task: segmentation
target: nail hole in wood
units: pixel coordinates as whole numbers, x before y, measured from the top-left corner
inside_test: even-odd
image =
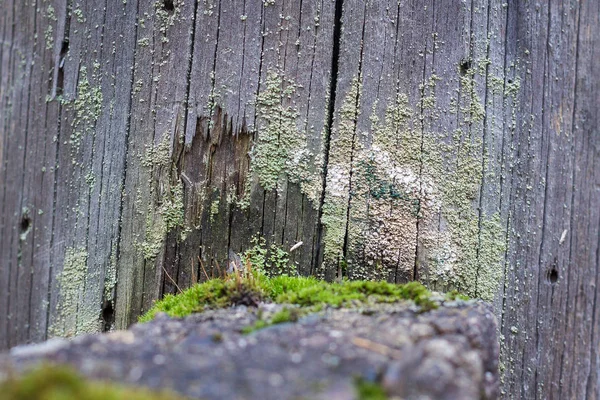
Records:
[[[31,224],[31,220],[27,215],[23,215],[20,224],[20,228],[21,232],[27,232],[29,229]]]
[[[467,59],[465,59],[461,61],[460,66],[460,71],[461,75],[466,75],[469,70],[471,67],[471,61]]]
[[[548,270],[547,275],[547,279],[550,284],[554,284],[558,281],[559,275],[558,269],[557,269],[556,265],[552,265],[550,269]]]
[[[164,0],[163,5],[164,3],[164,9],[168,11],[174,11],[174,0]]]

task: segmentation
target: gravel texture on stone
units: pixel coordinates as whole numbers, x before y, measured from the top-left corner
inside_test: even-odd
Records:
[[[156,388],[170,388],[186,396],[201,399],[341,399],[358,399],[357,384],[358,379],[380,385],[392,398],[411,399],[495,399],[498,392],[498,345],[495,319],[489,306],[481,302],[447,302],[438,309],[422,313],[410,302],[341,309],[328,308],[318,313],[306,315],[297,321],[275,325],[247,334],[241,332],[243,328],[255,323],[260,316],[266,319],[287,305],[261,304],[258,309],[241,306],[225,309],[211,310],[182,319],[172,319],[161,313],[153,322],[135,325],[128,330],[79,337],[72,340],[54,339],[41,344],[17,347],[0,357],[0,371],[15,370],[20,371],[41,361],[71,364],[85,376]]]

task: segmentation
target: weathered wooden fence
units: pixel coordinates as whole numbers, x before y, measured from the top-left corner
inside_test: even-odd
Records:
[[[226,265],[229,249],[239,253],[258,244],[285,250],[300,273],[326,277],[375,278],[401,282],[418,279],[437,289],[456,289],[494,302],[500,323],[504,390],[507,398],[597,398],[600,394],[600,307],[598,300],[600,205],[600,1],[395,0],[1,0],[0,9],[0,349],[57,335],[66,336],[130,325],[157,297],[180,289]]]

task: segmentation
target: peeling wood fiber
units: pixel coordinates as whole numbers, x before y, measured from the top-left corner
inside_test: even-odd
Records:
[[[292,270],[325,278],[367,278],[402,282],[418,279],[434,289],[455,289],[493,302],[500,322],[504,398],[597,398],[600,394],[600,315],[598,278],[600,271],[600,189],[599,76],[600,5],[593,1],[503,2],[495,0],[260,0],[105,0],[3,0],[0,9],[0,350],[22,343],[128,326],[158,298],[225,270],[230,251],[242,253],[258,242],[288,251]]]

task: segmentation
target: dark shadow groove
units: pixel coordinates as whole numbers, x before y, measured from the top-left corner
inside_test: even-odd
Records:
[[[343,4],[344,0],[335,0],[335,8],[333,34],[333,43],[331,67],[331,73],[329,89],[330,97],[329,95],[326,121],[324,143],[324,158],[322,172],[322,189],[318,212],[317,245],[316,251],[315,264],[311,269],[312,272],[316,271],[317,265],[322,256],[323,246],[322,242],[323,236],[323,226],[322,222],[323,210],[326,194],[327,177],[330,149],[331,133],[333,125],[336,99],[337,83],[339,71],[339,56],[340,52]]]

